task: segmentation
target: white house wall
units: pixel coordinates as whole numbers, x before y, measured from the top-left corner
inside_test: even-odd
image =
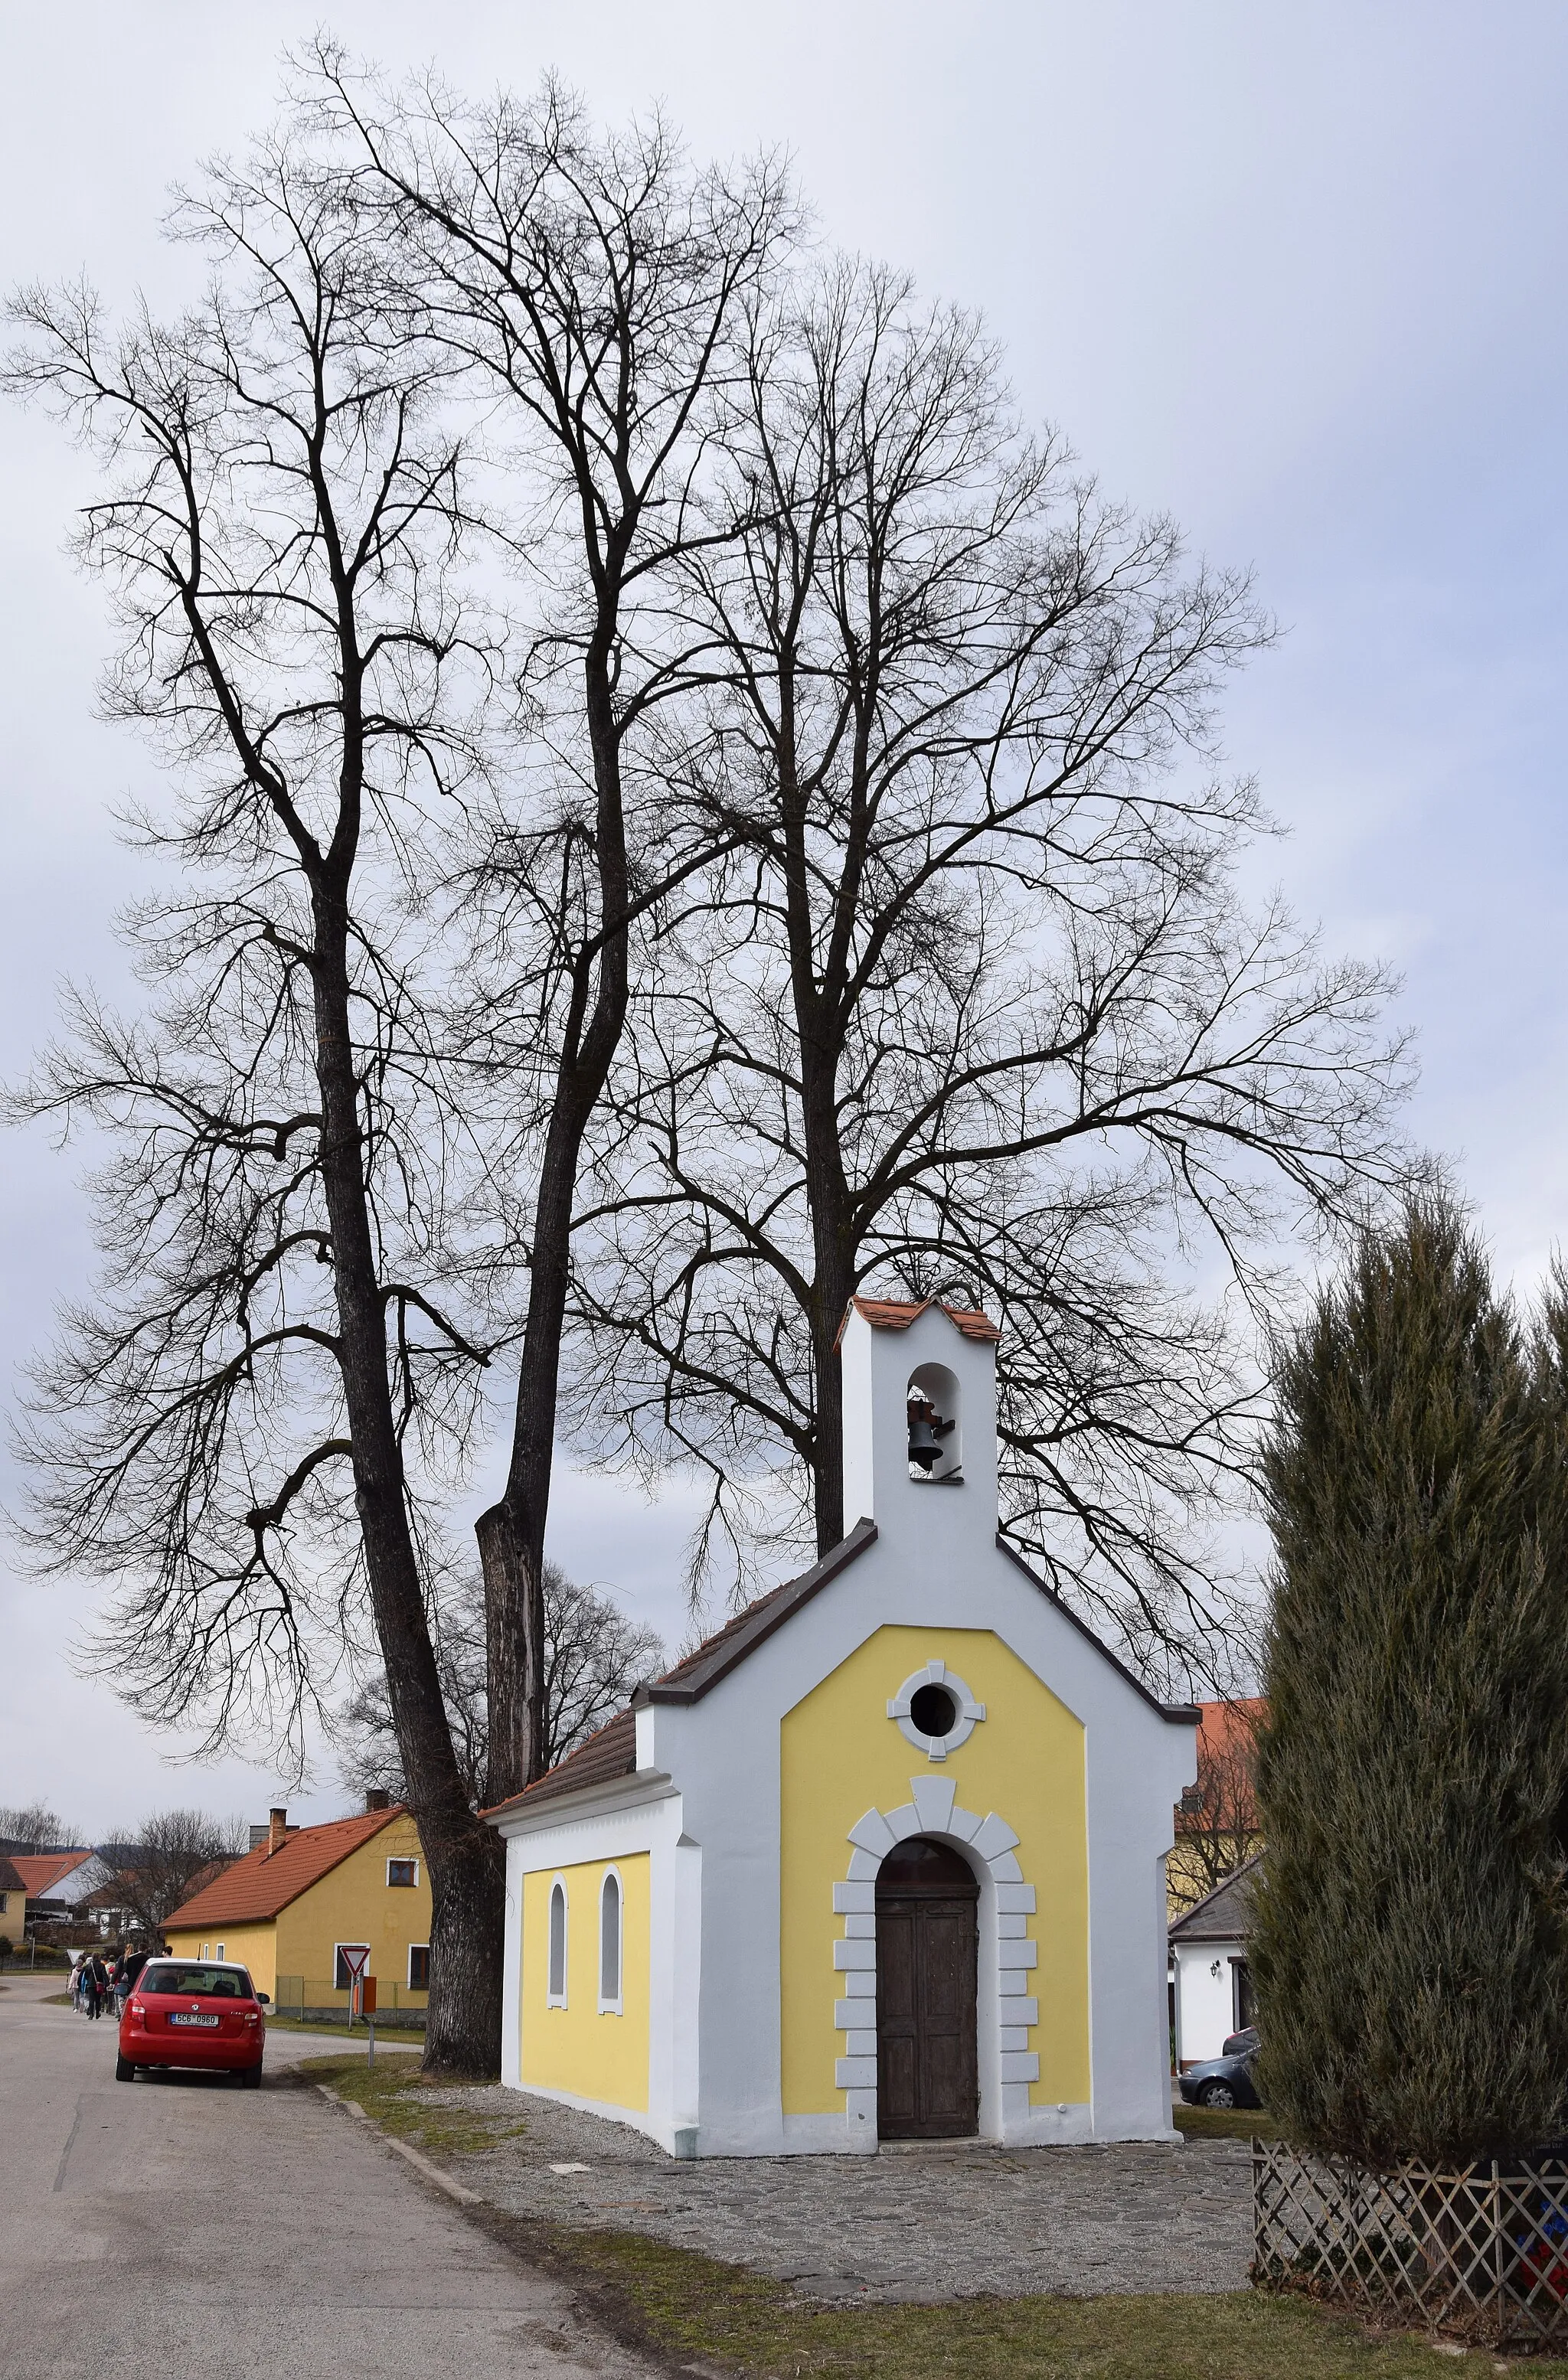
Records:
[[[1176,1973],[1176,2009],[1177,2057],[1184,2066],[1220,2058],[1225,2038],[1235,2030],[1234,1961],[1245,1957],[1246,1943],[1236,1939],[1173,1944]]]

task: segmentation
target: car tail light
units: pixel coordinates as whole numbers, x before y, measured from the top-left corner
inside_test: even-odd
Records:
[[[130,2004],[130,2013],[137,2018],[144,2017],[146,2013],[145,2004],[133,2000]]]

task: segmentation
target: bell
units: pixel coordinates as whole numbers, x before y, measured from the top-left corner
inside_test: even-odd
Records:
[[[929,1474],[938,1459],[942,1450],[931,1422],[930,1406],[910,1408],[909,1418],[908,1458],[910,1463]]]

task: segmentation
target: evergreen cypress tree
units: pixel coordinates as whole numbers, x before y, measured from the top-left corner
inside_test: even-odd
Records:
[[[1483,1249],[1450,1199],[1436,1194],[1411,1203],[1397,1227],[1368,1234],[1279,1361],[1277,1413],[1262,1466],[1276,1558],[1258,1788],[1266,1843],[1253,1942],[1268,2097],[1298,2143],[1381,2170],[1407,2156],[1449,2165],[1538,2144],[1568,2124],[1568,1295],[1559,1280],[1541,1328],[1528,1335],[1493,1290]]]

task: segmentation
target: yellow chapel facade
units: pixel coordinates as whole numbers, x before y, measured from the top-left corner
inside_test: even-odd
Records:
[[[843,1332],[845,1511],[861,1516],[838,1548],[708,1640],[547,1777],[489,1815],[507,1840],[507,1923],[502,2053],[504,2082],[640,2126],[677,2155],[874,2151],[883,2140],[978,2136],[1009,2143],[1171,2138],[1163,1875],[1174,1805],[1193,1776],[1196,1710],[1157,1703],[998,1536],[994,1328],[982,1314],[863,1298],[851,1306]]]

